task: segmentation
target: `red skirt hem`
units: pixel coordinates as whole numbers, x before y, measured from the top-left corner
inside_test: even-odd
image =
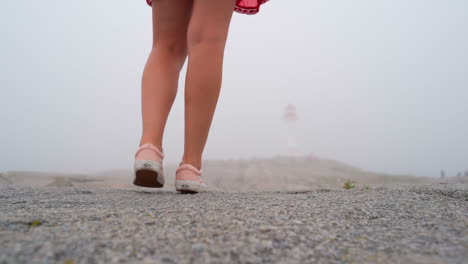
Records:
[[[237,0],[236,5],[234,9],[234,11],[242,14],[252,15],[257,14],[260,10],[260,6],[265,3],[269,1],[270,0]],[[152,0],[146,0],[147,4],[151,7]]]

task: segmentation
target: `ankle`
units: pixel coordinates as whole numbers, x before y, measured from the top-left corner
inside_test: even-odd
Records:
[[[185,164],[189,164],[193,166],[199,170],[201,170],[202,165],[201,160],[191,159],[183,158],[180,164],[180,165]]]
[[[139,148],[140,147],[145,144],[149,143],[153,145],[157,148],[162,152],[164,152],[162,146],[162,144],[155,141],[142,139],[139,144]]]

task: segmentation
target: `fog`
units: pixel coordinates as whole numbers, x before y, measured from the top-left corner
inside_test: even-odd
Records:
[[[222,91],[204,155],[204,159],[219,159],[265,157],[285,154],[287,142],[287,125],[282,119],[284,109],[289,103],[296,106],[298,117],[294,130],[299,152],[337,160],[368,170],[391,173],[406,173],[424,176],[437,176],[442,168],[449,177],[468,168],[468,2],[464,0],[385,0],[379,1],[365,0],[345,1],[271,0],[254,16],[234,14],[226,48]],[[0,83],[1,91],[0,126],[0,170],[32,170],[62,172],[91,172],[110,169],[131,169],[141,134],[141,74],[151,46],[151,10],[144,1],[66,1],[5,1],[0,12]],[[179,162],[183,151],[183,81],[185,75],[181,74],[179,93],[169,118],[164,141],[167,163]]]

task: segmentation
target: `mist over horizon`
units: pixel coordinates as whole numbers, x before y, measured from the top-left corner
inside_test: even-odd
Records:
[[[449,177],[468,170],[468,34],[468,1],[457,0],[371,1],[296,1],[294,6],[279,0],[270,0],[256,16],[234,14],[225,53],[223,85],[204,155],[205,160],[264,158],[287,154],[288,139],[293,134],[299,155],[313,154],[320,158],[336,160],[368,171],[438,177],[442,168]],[[0,172],[18,170],[77,173],[88,173],[116,169],[131,169],[141,134],[141,74],[151,47],[151,10],[143,0],[133,1],[98,2],[87,0],[79,2],[5,2],[0,15],[2,38],[0,45],[0,86],[2,90],[2,102],[0,110]],[[185,74],[185,66],[180,77],[178,94],[168,121],[164,140],[165,162],[169,164],[178,163],[183,151],[183,93]],[[285,107],[291,103],[297,108],[298,121],[288,125],[283,119]]]

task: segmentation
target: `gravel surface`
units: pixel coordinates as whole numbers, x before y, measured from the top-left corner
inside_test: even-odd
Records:
[[[464,263],[468,258],[468,184],[433,184],[416,186],[379,185],[349,190],[331,190],[325,189],[291,192],[258,192],[236,193],[210,192],[198,194],[179,194],[173,191],[157,191],[143,188],[107,189],[0,186],[0,263],[223,263],[227,262],[244,263],[428,263]]]

